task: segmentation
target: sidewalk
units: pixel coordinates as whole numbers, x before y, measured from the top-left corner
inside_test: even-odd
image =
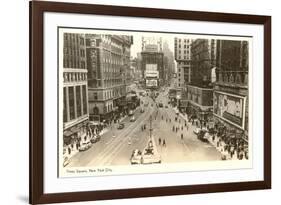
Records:
[[[70,154],[66,154],[63,156],[64,158],[67,157],[69,161],[74,155],[76,155],[79,151],[80,150],[76,149],[76,145],[74,145],[73,150],[71,147],[71,152]],[[109,130],[110,132],[110,127],[108,127],[110,126],[106,127],[102,130],[101,131],[99,134],[101,136],[108,132]],[[125,116],[121,118],[119,122],[121,122],[128,116]],[[68,150],[65,151],[68,153]]]

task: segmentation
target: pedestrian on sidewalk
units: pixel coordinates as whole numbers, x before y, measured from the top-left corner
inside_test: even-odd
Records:
[[[181,140],[183,140],[183,132],[181,135]]]
[[[172,129],[174,133],[175,130],[175,126],[173,124],[173,129]]]
[[[163,145],[162,143],[163,147],[166,147],[166,142],[164,138],[163,140]]]
[[[161,144],[161,138],[158,139],[159,143],[159,147]]]
[[[183,126],[181,126],[181,130],[183,130]]]

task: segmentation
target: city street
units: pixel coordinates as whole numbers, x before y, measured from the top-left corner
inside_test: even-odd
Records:
[[[193,131],[196,127],[187,122],[187,126],[185,126],[185,120],[182,115],[178,115],[179,120],[176,123],[175,118],[177,116],[176,111],[168,102],[168,88],[164,91],[160,92],[158,96],[154,102],[151,97],[147,96],[144,97],[140,96],[141,104],[134,112],[134,114],[136,121],[130,123],[130,116],[125,117],[122,122],[126,126],[122,129],[117,129],[117,123],[113,123],[101,137],[100,141],[93,144],[91,148],[85,151],[78,153],[70,159],[70,164],[66,167],[76,167],[85,166],[89,167],[100,166],[125,165],[131,165],[130,159],[133,149],[143,150],[147,144],[149,137],[149,120],[152,115],[152,135],[157,145],[158,153],[161,155],[162,163],[172,163],[179,162],[219,160],[221,159],[221,154],[211,144],[199,141]],[[159,137],[162,143],[164,139],[167,145],[159,144]],[[163,107],[156,107],[157,103],[163,103]],[[179,131],[173,131],[173,126],[178,127]],[[142,127],[145,123],[146,129],[142,131]],[[146,111],[140,113],[142,107]],[[183,134],[183,139],[181,138],[181,134]]]

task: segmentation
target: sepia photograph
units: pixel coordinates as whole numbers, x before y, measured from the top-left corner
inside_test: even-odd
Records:
[[[58,159],[59,177],[66,177],[153,173],[250,168],[252,164],[250,121],[251,109],[249,101],[249,73],[251,69],[251,37],[243,36],[227,36],[180,33],[110,30],[58,27],[58,106],[59,110],[58,119]]]
[[[182,10],[73,3],[31,1],[30,5],[30,28],[29,115],[30,130],[29,151],[29,189],[30,204],[69,202],[163,196],[271,189],[271,16]]]

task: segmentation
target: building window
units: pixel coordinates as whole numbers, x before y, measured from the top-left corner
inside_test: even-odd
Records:
[[[85,53],[83,49],[80,50],[80,55],[83,57],[85,57]]]
[[[80,45],[84,45],[84,38],[82,37],[80,37]]]
[[[86,91],[87,93],[86,89],[86,85],[83,85],[82,87],[82,91],[83,105],[83,113],[84,115],[87,114],[87,110],[88,110],[87,106],[88,102],[87,103],[87,98]]]
[[[81,88],[80,86],[76,86],[76,98],[77,112],[77,117],[80,117],[82,115],[82,111],[81,106],[82,105],[81,102]]]
[[[66,87],[64,87],[63,90],[63,122],[67,122],[67,109],[66,94]]]
[[[75,104],[74,99],[74,87],[69,87],[69,114],[70,120],[73,120],[75,117],[75,113],[74,102]]]
[[[94,100],[98,100],[98,94],[97,93],[93,93],[94,99]]]
[[[83,61],[81,61],[81,68],[84,69],[85,69],[85,62]]]

